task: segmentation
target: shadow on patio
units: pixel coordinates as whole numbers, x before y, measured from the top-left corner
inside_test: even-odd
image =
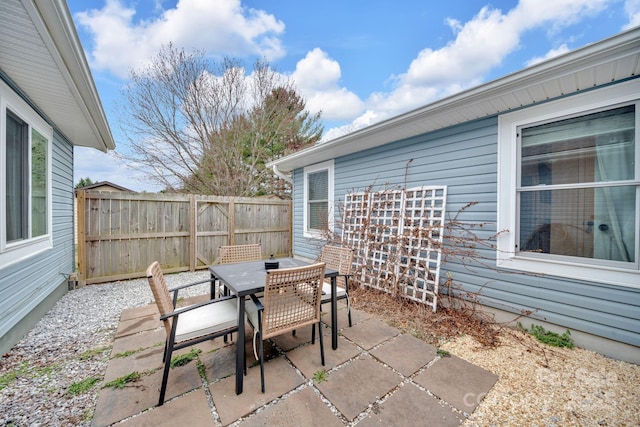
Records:
[[[265,365],[266,394],[260,393],[260,369],[254,358],[251,345],[252,331],[247,327],[248,373],[244,381],[244,393],[235,395],[235,342],[226,343],[220,338],[196,346],[200,351],[196,360],[170,370],[165,405],[156,407],[161,379],[162,356],[165,333],[160,324],[156,304],[123,310],[113,345],[111,356],[104,380],[105,384],[135,372],[140,373],[140,379],[124,384],[123,388],[106,387],[100,390],[93,420],[93,426],[174,425],[203,426],[230,425],[247,426],[336,425],[410,425],[457,426],[471,413],[497,380],[497,376],[454,356],[440,357],[433,346],[389,326],[380,319],[358,310],[352,310],[354,326],[342,328],[337,351],[331,349],[330,328],[324,328],[326,367],[321,367],[318,344],[310,345],[311,327],[298,331],[296,336],[284,335],[265,343],[269,361]],[[339,305],[339,325],[347,325],[345,305]],[[313,380],[323,368],[328,372],[324,381]],[[330,322],[330,313],[324,312],[323,319]],[[189,353],[192,349],[184,349],[177,354]]]

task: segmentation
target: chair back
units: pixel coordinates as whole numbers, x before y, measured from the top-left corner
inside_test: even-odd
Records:
[[[351,274],[354,253],[351,248],[331,245],[325,245],[322,250],[321,254],[320,261],[326,264],[326,267],[335,270],[337,270],[340,276],[337,277],[337,285],[343,288],[346,287],[345,279],[344,275],[348,275]]]
[[[325,263],[319,263],[308,266],[271,270],[267,270],[263,303],[264,309],[262,316],[262,340],[278,335],[316,323],[320,321],[320,307],[325,268]]]
[[[219,246],[219,263],[223,264],[253,261],[257,261],[262,259],[262,250],[260,244],[248,244],[242,245]]]
[[[174,311],[173,301],[171,297],[159,263],[155,260],[147,269],[146,273],[154,298],[156,304],[159,310],[160,316]],[[170,334],[172,325],[172,319],[167,319],[163,321],[167,336]]]

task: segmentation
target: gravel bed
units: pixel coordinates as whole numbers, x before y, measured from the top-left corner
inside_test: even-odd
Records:
[[[0,363],[0,426],[89,426],[110,355],[114,335],[123,309],[148,304],[153,300],[146,278],[128,281],[86,286],[64,295],[39,323],[3,357]],[[467,334],[449,340],[440,348],[497,374],[500,379],[486,396],[477,396],[481,403],[465,422],[465,426],[509,426],[513,425],[562,426],[640,426],[640,366],[613,360],[583,349],[559,349],[540,344],[532,337],[520,331],[503,330],[500,335],[500,345],[496,348],[482,347]],[[166,275],[168,287],[207,278],[207,271]],[[74,394],[69,391],[73,384],[94,377],[97,383],[86,392]],[[180,295],[187,297],[208,293],[207,283],[189,289]]]
[[[608,358],[594,352],[579,348],[568,349],[551,347],[540,343],[533,337],[521,331],[505,329],[499,334],[501,345],[496,348],[482,347],[469,335],[457,337],[441,346],[445,350],[498,375],[499,380],[486,396],[478,396],[482,401],[465,422],[465,426],[640,426],[640,366]]]
[[[0,426],[72,426],[90,425],[98,394],[107,367],[114,335],[123,309],[144,305],[153,301],[148,282],[147,278],[87,286],[68,292],[55,305],[0,361]],[[210,277],[206,270],[193,273],[165,275],[169,287]],[[75,383],[90,378],[100,379],[88,392],[74,394],[68,390]],[[180,296],[189,297],[209,292],[208,283],[181,291]]]

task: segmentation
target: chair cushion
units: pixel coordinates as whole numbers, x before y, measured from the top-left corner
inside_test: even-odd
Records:
[[[176,332],[176,342],[182,341],[214,333],[237,326],[238,318],[237,307],[237,303],[235,299],[230,299],[210,304],[181,314],[179,314]]]
[[[323,282],[322,294],[322,301],[323,303],[331,300],[331,284],[326,282]],[[346,296],[346,292],[344,288],[339,286],[336,286],[336,298],[338,299],[345,298]]]
[[[248,299],[245,303],[245,312],[248,320],[253,327],[257,329],[259,324],[258,321],[258,308],[252,299]],[[259,298],[260,301],[263,302],[263,298]]]

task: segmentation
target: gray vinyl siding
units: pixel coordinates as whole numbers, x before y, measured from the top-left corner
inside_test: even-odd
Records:
[[[33,316],[32,312],[42,312],[44,307],[37,307],[46,300],[48,304],[53,304],[49,297],[61,292],[61,287],[66,286],[66,276],[74,270],[73,245],[73,147],[54,130],[52,153],[52,219],[53,247],[46,251],[0,269],[0,337],[7,338],[0,343],[3,354],[12,343],[6,341],[13,337],[18,338],[39,320]],[[8,337],[4,336],[19,324],[21,331],[13,331]]]
[[[408,188],[423,185],[448,185],[447,213],[450,219],[469,202],[478,204],[464,211],[459,220],[464,222],[485,224],[481,230],[475,230],[479,238],[486,238],[496,233],[497,213],[497,117],[491,117],[403,140],[335,159],[335,198],[338,204],[347,192],[363,190],[374,183],[374,190],[399,186]],[[458,260],[450,259],[443,265],[443,271],[451,273],[455,284],[461,284],[466,292],[480,292],[482,303],[517,314],[524,310],[533,310],[533,317],[568,328],[630,344],[640,347],[640,293],[637,289],[544,276],[544,277],[498,270],[495,267],[495,250],[477,250],[485,265],[477,262],[472,266],[464,265]],[[306,240],[302,234],[303,168],[294,171],[294,198],[293,249],[295,255],[314,258],[322,242]]]

